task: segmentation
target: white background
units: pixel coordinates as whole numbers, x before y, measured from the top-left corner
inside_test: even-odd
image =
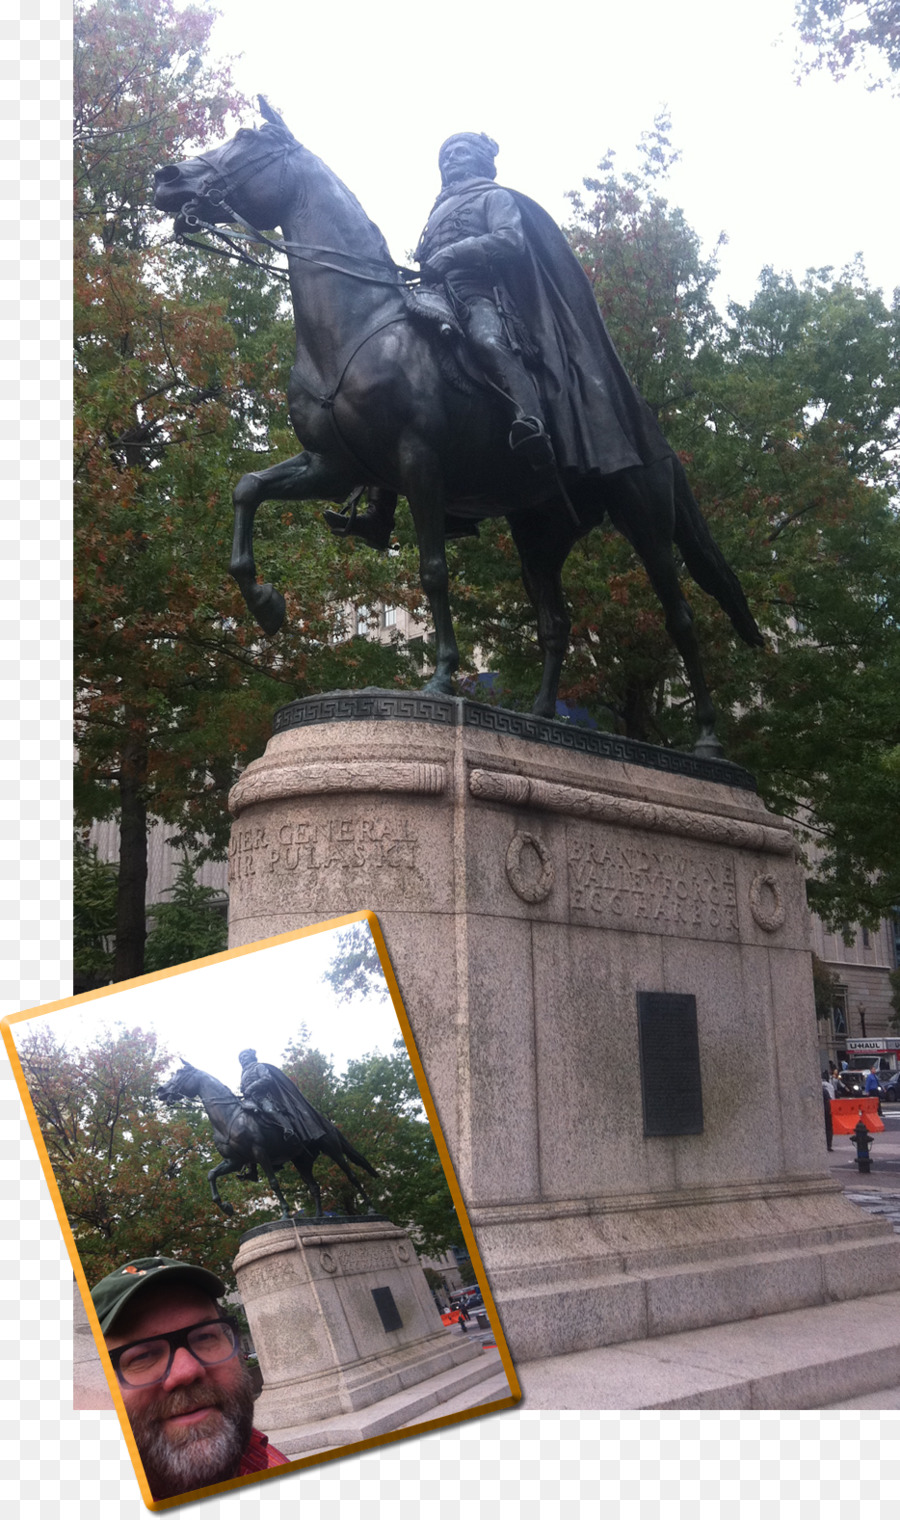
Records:
[[[761,71],[770,24],[787,31],[791,4],[764,0],[746,8],[688,0],[668,7],[557,4],[534,12],[496,2],[439,8],[332,4],[323,47],[320,23],[295,0],[290,9],[298,77],[280,86],[254,66],[251,88],[268,89],[296,132],[346,176],[401,257],[415,237],[438,184],[424,172],[441,137],[461,128],[488,131],[502,143],[501,177],[563,214],[553,196],[578,183],[610,144],[626,149],[666,97],[677,108],[673,134],[709,195],[702,207],[686,187],[676,197],[709,241],[725,226],[745,269],[728,277],[733,294],[748,298],[758,265],[838,264],[862,246],[877,282],[892,285],[896,187],[894,107],[825,81],[796,94],[801,126],[788,131],[769,80]],[[70,988],[70,675],[69,608],[68,145],[69,18],[57,0],[20,1],[2,13],[0,221],[6,241],[0,259],[0,454],[9,568],[4,582],[1,807],[4,1012],[64,996]],[[865,1520],[896,1508],[898,1414],[524,1413],[511,1412],[198,1504],[189,1511],[217,1520],[275,1520],[300,1514],[312,1520],[547,1520],[601,1514],[627,1520],[770,1520],[783,1512],[801,1520]],[[1,1495],[6,1512],[31,1520],[136,1520],[145,1512],[114,1414],[74,1414],[71,1405],[71,1272],[5,1055],[0,1060],[4,1340],[0,1367]],[[662,27],[696,59],[691,110],[674,92],[680,69],[655,54],[652,100],[634,73],[637,42],[653,45]],[[407,174],[416,202],[397,222],[380,195]],[[341,157],[318,132],[325,124],[350,122],[353,152]],[[279,7],[243,5],[248,42],[256,40]],[[370,26],[392,26],[398,61],[373,56]],[[529,176],[545,140],[555,142],[548,179]],[[545,65],[555,94],[538,94],[536,81]],[[503,114],[492,103],[501,86],[511,91]],[[490,68],[471,61],[488,41]],[[570,26],[567,46],[555,40],[561,22]]]
[[[326,929],[294,940],[83,1001],[10,1027],[17,1045],[37,1021],[68,1047],[84,1049],[105,1031],[139,1028],[153,1033],[173,1058],[166,1074],[175,1074],[180,1058],[216,1076],[234,1091],[239,1089],[241,1070],[238,1055],[243,1048],[255,1047],[259,1061],[277,1064],[288,1043],[299,1038],[301,1024],[307,1026],[310,1047],[331,1058],[337,1075],[343,1072],[348,1060],[376,1053],[391,1055],[394,1041],[403,1036],[383,978],[378,979],[384,992],[341,1002],[322,977],[337,949],[341,929]],[[357,925],[371,937],[367,922]]]

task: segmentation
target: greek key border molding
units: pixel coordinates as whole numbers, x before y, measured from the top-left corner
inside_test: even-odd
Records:
[[[469,776],[469,791],[474,798],[515,807],[527,807],[564,814],[589,821],[673,834],[712,843],[785,855],[793,854],[795,847],[790,829],[701,813],[530,778],[504,772],[473,769]]]
[[[247,773],[235,784],[229,796],[229,810],[236,816],[250,806],[289,797],[361,793],[439,795],[446,789],[446,767],[439,763],[359,761],[346,763],[272,764]]]
[[[541,718],[456,697],[394,691],[372,688],[359,691],[338,691],[297,699],[274,713],[273,730],[275,735],[299,727],[346,721],[411,721],[466,728],[520,739],[568,751],[599,756],[669,774],[703,780],[755,792],[757,783],[751,773],[732,763],[665,748],[557,720]]]

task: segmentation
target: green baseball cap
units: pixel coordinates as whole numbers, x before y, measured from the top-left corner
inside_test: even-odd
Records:
[[[115,1321],[123,1310],[137,1295],[153,1285],[183,1282],[204,1292],[214,1299],[222,1297],[226,1291],[225,1284],[212,1272],[199,1266],[162,1257],[141,1258],[127,1263],[106,1276],[92,1289],[91,1296],[104,1335],[111,1331]]]

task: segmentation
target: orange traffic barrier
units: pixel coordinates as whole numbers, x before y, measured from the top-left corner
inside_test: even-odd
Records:
[[[837,1099],[831,1099],[832,1126],[835,1135],[852,1135],[861,1119],[869,1132],[882,1132],[886,1127],[878,1112],[878,1096]]]

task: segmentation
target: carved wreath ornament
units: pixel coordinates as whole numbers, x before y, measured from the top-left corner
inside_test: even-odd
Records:
[[[554,880],[554,867],[547,848],[540,839],[532,833],[520,831],[515,834],[508,848],[506,859],[506,874],[512,889],[525,902],[535,904],[542,902],[549,896]]]
[[[785,923],[786,912],[775,875],[759,873],[755,876],[750,886],[749,895],[750,908],[755,921],[765,931],[774,932]]]

